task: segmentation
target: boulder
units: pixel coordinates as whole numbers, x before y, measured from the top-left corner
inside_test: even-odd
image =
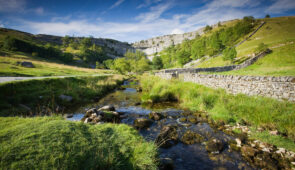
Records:
[[[64,117],[67,118],[72,118],[73,116],[73,114],[65,114]]]
[[[162,119],[164,116],[160,113],[155,112],[151,112],[150,114],[149,112],[149,118],[157,121]]]
[[[155,143],[160,147],[162,147],[166,148],[170,147],[178,143],[178,137],[177,126],[173,125],[166,125],[168,126],[164,126],[161,130],[160,133],[157,137]]]
[[[206,146],[206,150],[211,153],[218,153],[222,151],[224,147],[224,146],[223,142],[215,138],[211,138],[208,142],[207,140]]]
[[[187,130],[184,134],[181,139],[182,142],[189,145],[189,144],[200,143],[204,141],[204,137],[190,130]]]
[[[102,118],[102,120],[106,122],[116,123],[120,123],[120,114],[118,112],[110,111],[103,111],[101,112]]]
[[[63,94],[59,96],[60,99],[67,102],[71,102],[73,99],[73,97],[72,96],[68,96]]]
[[[112,105],[108,105],[104,106],[97,110],[100,111],[115,111],[115,107]]]
[[[152,120],[145,118],[138,118],[134,120],[134,125],[135,127],[140,129],[149,127],[153,122]]]
[[[32,62],[22,61],[23,62],[18,62],[16,63],[22,66],[22,67],[31,68],[35,68],[35,67]]]

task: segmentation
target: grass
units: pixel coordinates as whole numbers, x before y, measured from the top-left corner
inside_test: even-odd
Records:
[[[71,108],[80,106],[85,103],[89,103],[95,99],[98,99],[102,97],[106,94],[110,92],[120,84],[121,84],[124,76],[115,75],[113,76],[102,76],[80,77],[52,78],[33,80],[20,81],[14,82],[9,82],[0,84],[0,116],[28,114],[28,110],[23,108],[20,104],[25,105],[29,107],[33,113],[41,113],[43,107],[45,107],[53,111],[55,110],[57,106],[62,106],[67,110]],[[63,94],[63,95],[72,96],[73,100],[71,101],[64,101],[58,97]]]
[[[295,43],[291,44],[290,44],[274,49],[272,53],[265,56],[257,61],[252,65],[240,70],[225,72],[219,73],[217,74],[238,75],[251,75],[272,76],[295,76]]]
[[[143,102],[160,102],[170,100],[177,100],[183,108],[187,108],[193,111],[206,111],[213,120],[222,120],[228,123],[233,123],[246,121],[253,127],[263,127],[267,129],[276,129],[281,133],[287,134],[289,139],[295,141],[295,104],[293,103],[283,101],[279,101],[269,98],[248,96],[241,94],[236,95],[228,94],[222,89],[212,89],[204,86],[189,82],[183,82],[176,80],[164,80],[157,77],[150,76],[150,77],[141,77],[141,84],[144,92],[142,98]],[[272,144],[283,147],[284,146],[274,140]],[[293,142],[291,149],[295,152],[295,143]]]
[[[97,74],[112,73],[112,71],[108,70],[92,69],[73,66],[63,64],[59,63],[55,63],[55,61],[47,61],[47,60],[29,56],[22,53],[13,53],[8,56],[0,56],[0,76],[56,76],[77,75],[92,75]],[[35,66],[35,68],[27,68],[17,65],[17,62],[23,62],[21,61],[25,61],[32,62]]]
[[[261,75],[284,76],[295,76],[295,54],[294,50],[295,36],[295,32],[293,31],[295,26],[295,19],[294,15],[289,17],[284,17],[260,19],[261,20],[266,21],[266,24],[249,39],[245,42],[236,48],[237,52],[237,61],[233,64],[239,64],[253,54],[260,43],[266,44],[273,52],[267,55],[252,65],[244,69],[222,73],[221,74],[249,75]],[[216,67],[230,65],[232,64],[228,61],[223,61],[222,56],[217,57],[208,59],[196,66],[202,68],[207,67]]]
[[[0,118],[0,169],[102,169],[157,169],[156,158],[157,151],[156,146],[152,143],[146,142],[138,133],[135,129],[123,124],[112,124],[92,125],[76,122],[66,121],[59,117],[43,117],[27,118],[11,117],[3,118]]]

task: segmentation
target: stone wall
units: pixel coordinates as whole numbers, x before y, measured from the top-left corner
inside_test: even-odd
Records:
[[[155,74],[165,79],[170,79],[174,77],[178,77],[182,80],[186,82],[192,82],[214,88],[222,88],[231,93],[235,94],[242,93],[248,95],[254,96],[256,95],[273,98],[281,100],[287,100],[295,103],[295,77],[277,77],[255,76],[244,76],[222,75],[207,75],[191,73],[186,73],[180,74],[159,72]]]

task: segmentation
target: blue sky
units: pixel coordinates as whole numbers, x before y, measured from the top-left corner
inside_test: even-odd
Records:
[[[208,24],[210,25],[222,21],[239,18],[250,15],[259,18],[264,17],[267,13],[274,17],[295,15],[295,0],[177,0],[82,0],[47,0],[0,0],[0,27],[11,28],[35,34],[48,34],[64,36],[64,35],[77,36],[89,36],[105,38],[110,38],[128,42],[133,42],[157,36],[168,34],[174,34],[192,31]]]

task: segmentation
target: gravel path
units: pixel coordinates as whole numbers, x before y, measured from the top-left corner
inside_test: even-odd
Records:
[[[13,81],[28,80],[33,79],[37,79],[52,78],[58,78],[73,77],[79,77],[77,76],[45,76],[43,77],[0,77],[0,83],[8,82]],[[91,75],[94,76],[108,75],[112,75],[110,74],[101,74],[97,75]]]

